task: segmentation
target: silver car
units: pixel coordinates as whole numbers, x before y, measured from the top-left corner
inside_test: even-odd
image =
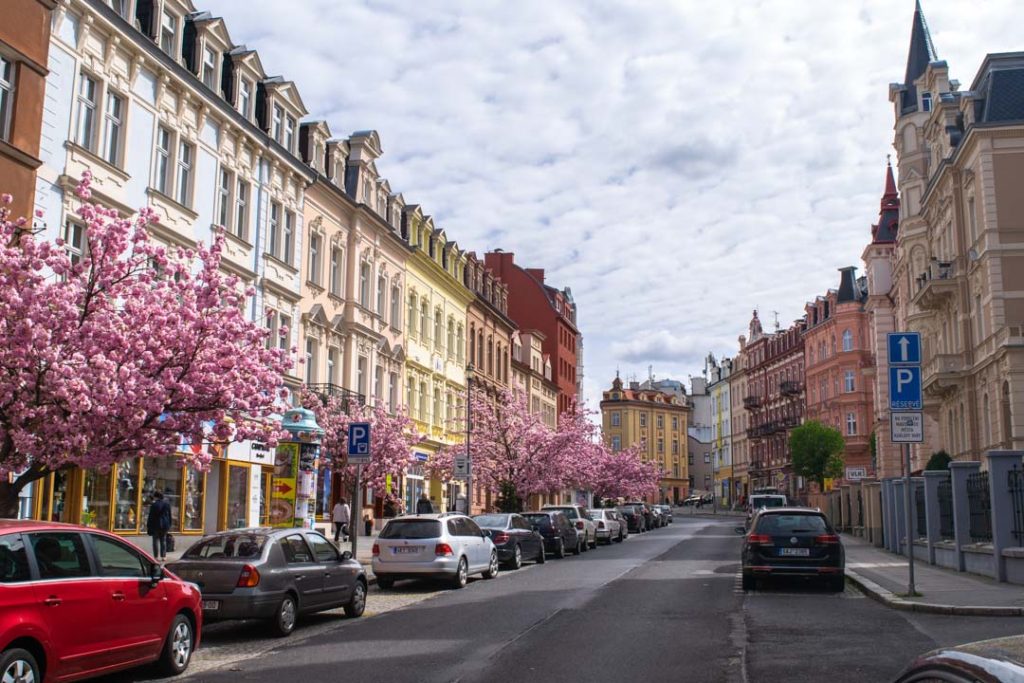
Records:
[[[499,570],[498,554],[492,540],[470,517],[455,513],[406,515],[390,520],[380,533],[372,551],[372,568],[380,588],[387,589],[393,586],[395,580],[409,578],[443,578],[449,580],[456,589],[465,586],[469,575],[480,573],[485,580],[496,577]]]
[[[367,592],[367,578],[361,565],[348,552],[340,553],[320,532],[294,528],[250,528],[230,530],[206,536],[190,547],[179,560],[168,564],[167,568],[180,577],[197,585],[202,593],[203,622],[231,619],[267,619],[276,635],[285,636],[291,633],[299,615],[341,607],[349,617],[361,617],[365,608]]]
[[[597,541],[609,544],[613,542],[621,542],[625,535],[623,524],[618,516],[617,511],[608,509],[589,509],[589,513],[595,523]]]

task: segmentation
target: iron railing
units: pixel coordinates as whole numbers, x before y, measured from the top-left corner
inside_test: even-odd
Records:
[[[340,385],[329,383],[311,383],[306,385],[307,388],[325,402],[332,397],[340,398],[342,401],[343,408],[347,413],[351,405],[357,404],[362,406],[366,405],[366,396],[355,391],[346,389]]]
[[[925,505],[925,494],[923,486],[914,486],[914,498],[916,514],[916,538],[927,537],[927,521]]]
[[[953,516],[952,483],[948,479],[939,483],[937,492],[938,498],[939,520],[939,538],[945,540],[952,540],[955,538]]]
[[[991,502],[988,472],[979,472],[968,475],[967,481],[969,516],[969,535],[971,543],[986,543],[992,541],[991,509]]]
[[[1015,465],[1008,473],[1008,488],[1010,495],[1012,506],[1012,533],[1018,546],[1024,546],[1024,470]]]

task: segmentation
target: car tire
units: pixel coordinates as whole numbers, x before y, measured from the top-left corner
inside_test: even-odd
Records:
[[[546,550],[544,546],[543,542],[541,542],[538,556],[536,558],[536,564],[542,564],[546,563]]]
[[[577,556],[581,555],[583,551],[584,553],[583,546],[584,545],[581,540],[577,539],[576,545],[572,553]]]
[[[563,539],[559,539],[558,544],[556,550],[554,554],[557,559],[564,559],[566,556],[566,552]]]
[[[350,601],[344,605],[344,611],[347,618],[358,618],[364,613],[366,604],[367,590],[366,584],[361,580],[357,580]]]
[[[191,620],[183,614],[177,614],[171,624],[159,661],[159,668],[161,673],[167,676],[175,676],[181,674],[187,669],[193,650],[195,639],[194,630]]]
[[[459,561],[456,572],[451,583],[453,588],[460,589],[464,587],[468,580],[468,564],[466,558],[462,557]]]
[[[513,557],[508,563],[508,567],[513,570],[517,570],[521,568],[523,563],[522,552],[520,545],[515,545],[513,553]]]
[[[482,578],[488,580],[496,578],[499,572],[499,564],[496,552],[492,552],[488,569],[482,573]],[[521,564],[521,558],[520,560],[520,566]]]
[[[621,543],[624,541],[624,537],[623,533],[620,528],[620,530],[617,539],[617,543]]]
[[[742,589],[745,591],[750,591],[756,588],[756,578],[750,575],[744,574],[742,577]]]
[[[22,648],[11,648],[0,654],[0,680],[12,680],[17,681],[28,680],[41,683],[42,677],[39,665],[32,653]]]
[[[845,578],[844,574],[839,574],[838,576],[830,577],[827,581],[827,586],[830,591],[838,593],[845,591]]]
[[[386,590],[390,589],[394,586],[395,580],[394,578],[386,576],[377,576],[377,585],[379,589]]]
[[[597,549],[599,543],[595,532],[595,534],[592,540],[591,549]]]
[[[298,608],[295,598],[291,594],[287,594],[281,600],[270,623],[273,634],[279,637],[286,637],[293,632],[297,620]]]

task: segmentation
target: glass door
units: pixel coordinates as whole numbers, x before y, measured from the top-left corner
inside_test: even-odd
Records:
[[[228,464],[225,528],[243,528],[248,526],[248,518],[249,482],[250,466]]]

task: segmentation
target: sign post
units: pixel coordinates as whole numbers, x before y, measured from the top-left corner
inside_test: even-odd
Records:
[[[349,525],[352,542],[352,553],[353,559],[357,559],[359,522],[361,522],[362,504],[361,498],[362,476],[362,465],[371,461],[370,436],[372,430],[369,422],[354,422],[349,424],[348,437],[348,448],[347,455],[348,463],[356,465],[355,489]],[[358,521],[354,517],[359,517]]]
[[[890,382],[889,386],[891,421],[891,442],[902,444],[903,454],[905,513],[905,527],[908,561],[908,596],[915,595],[913,528],[913,504],[911,472],[910,443],[923,443],[923,413],[920,334],[912,332],[888,333],[887,340]]]

